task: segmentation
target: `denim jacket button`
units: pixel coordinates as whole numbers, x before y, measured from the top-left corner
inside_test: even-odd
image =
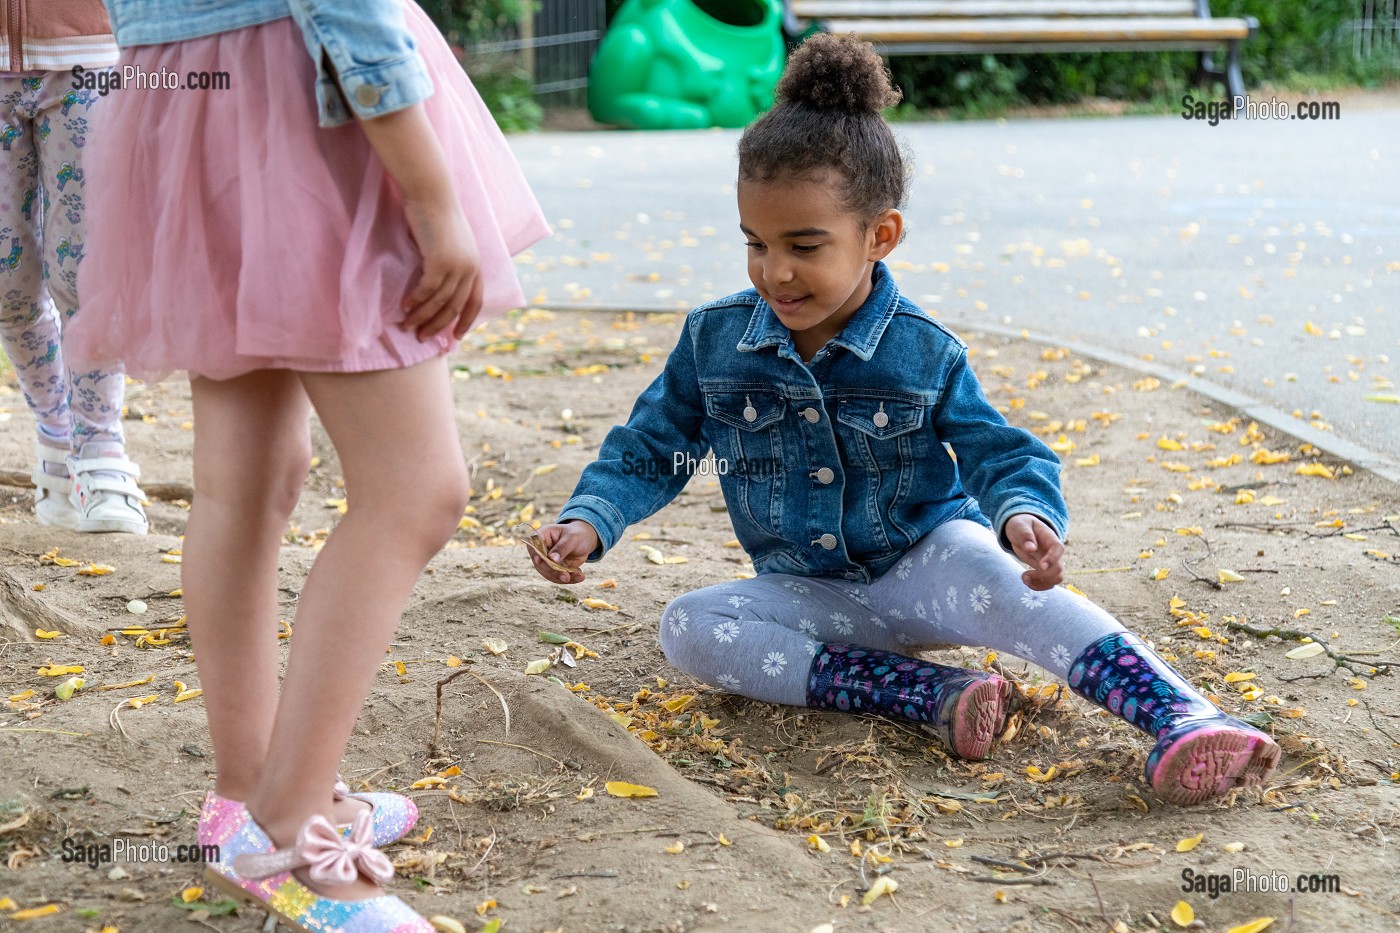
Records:
[[[820,413],[816,408],[809,407],[801,411],[801,415],[810,423],[817,423],[820,419]]]
[[[822,467],[816,473],[816,477],[819,483],[824,485],[829,484],[834,481],[834,472],[831,468]]]
[[[889,416],[882,410],[876,412],[872,417],[872,421],[877,428],[883,428],[889,423]]]
[[[356,90],[355,94],[357,102],[365,107],[373,107],[380,102],[382,95],[382,89],[369,84],[363,84]]]
[[[750,405],[744,408],[742,414],[745,421],[750,422],[756,421],[758,416],[756,409]]]
[[[832,534],[828,533],[821,536],[816,542],[823,548],[829,550],[835,549],[837,545],[837,538]]]

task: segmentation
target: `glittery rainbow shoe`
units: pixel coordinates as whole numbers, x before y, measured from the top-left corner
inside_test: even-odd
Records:
[[[1270,736],[1220,711],[1135,635],[1127,631],[1107,635],[1090,645],[1071,666],[1067,680],[1072,690],[1157,739],[1145,765],[1145,778],[1160,799],[1178,805],[1193,805],[1225,794],[1237,787],[1250,787],[1267,781],[1279,763],[1280,749]]]
[[[314,933],[433,933],[433,927],[399,898],[387,894],[359,901],[340,901],[318,895],[296,879],[291,870],[306,866],[313,882],[344,885],[361,875],[382,884],[393,878],[393,866],[372,844],[371,820],[367,812],[357,815],[348,836],[342,836],[323,816],[314,816],[302,827],[294,848],[278,850],[242,804],[210,794],[201,813],[199,833],[200,843],[218,845],[218,860],[206,863],[205,882],[234,899],[267,910],[294,929]]]
[[[383,847],[399,840],[413,828],[419,818],[419,812],[414,801],[403,795],[385,792],[352,793],[343,779],[338,778],[333,790],[333,799],[338,800],[348,798],[366,801],[372,808],[371,812],[373,843],[376,847]]]

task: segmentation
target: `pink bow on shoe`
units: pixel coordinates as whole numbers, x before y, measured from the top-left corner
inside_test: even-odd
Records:
[[[363,812],[356,815],[347,836],[341,836],[326,818],[318,814],[308,819],[298,834],[298,842],[293,848],[264,854],[244,853],[236,857],[233,867],[235,872],[245,878],[263,878],[303,866],[308,867],[310,878],[318,883],[343,885],[351,883],[361,873],[378,884],[385,884],[393,878],[394,870],[388,859],[374,847],[370,815]]]
[[[317,815],[305,824],[300,832],[297,848],[309,870],[310,879],[321,883],[342,885],[352,883],[361,872],[376,883],[384,884],[393,878],[394,870],[388,859],[373,846],[373,836],[369,814],[362,812],[355,816],[350,833],[343,838],[324,817]]]

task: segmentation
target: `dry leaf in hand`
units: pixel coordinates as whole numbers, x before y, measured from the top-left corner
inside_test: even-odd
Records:
[[[538,556],[542,562],[552,569],[571,574],[576,570],[553,560],[549,557],[548,549],[535,529],[530,524],[522,522],[512,528],[512,534]]]

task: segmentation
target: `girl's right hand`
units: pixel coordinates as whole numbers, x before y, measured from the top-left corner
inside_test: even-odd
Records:
[[[551,560],[574,569],[568,574],[548,566],[534,552],[526,548],[536,569],[548,581],[568,584],[581,582],[586,578],[578,569],[600,543],[597,533],[589,523],[581,520],[572,520],[561,524],[552,524],[539,529],[538,534],[544,543]]]
[[[405,210],[410,229],[422,256],[423,270],[419,283],[403,304],[407,314],[402,326],[407,329],[416,328],[419,341],[427,341],[450,327],[454,339],[461,340],[481,310],[483,285],[479,269],[479,255],[474,235],[458,203],[452,198],[407,198],[405,202]]]

